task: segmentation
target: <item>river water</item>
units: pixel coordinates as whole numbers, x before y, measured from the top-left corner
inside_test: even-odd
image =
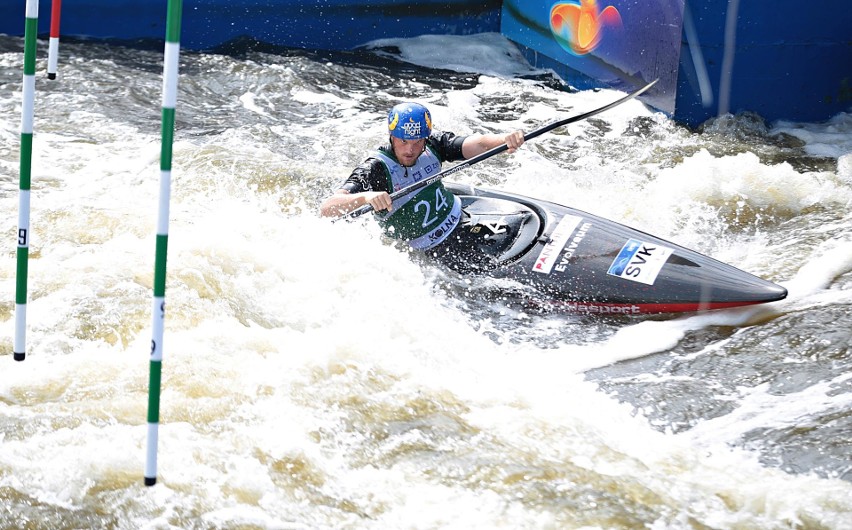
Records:
[[[334,224],[317,216],[318,205],[385,136],[384,115],[392,104],[411,97],[430,106],[437,127],[462,134],[534,127],[607,104],[624,94],[608,90],[575,92],[528,66],[499,35],[384,41],[365,51],[334,54],[241,46],[219,55],[182,52],[172,186],[158,480],[155,487],[143,486],[155,228],[158,195],[162,56],[156,46],[125,47],[101,42],[62,42],[58,80],[47,81],[41,42],[36,96],[26,361],[12,361],[23,39],[0,36],[0,209],[7,242],[0,268],[0,365],[0,528],[365,528],[852,529],[852,213],[852,113],[821,123],[766,123],[754,116],[722,117],[696,131],[687,129],[635,101],[532,140],[515,155],[500,155],[453,175],[453,180],[498,188],[569,205],[651,232],[786,286],[791,295],[777,304],[703,314],[632,319],[528,313],[502,300],[492,280],[462,278],[416,262],[383,239],[370,219]]]

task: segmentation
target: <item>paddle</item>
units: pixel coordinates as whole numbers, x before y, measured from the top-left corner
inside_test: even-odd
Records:
[[[435,182],[472,165],[487,159],[508,149],[506,143],[464,161],[448,169],[399,190],[390,194],[392,200],[428,186]],[[532,139],[556,128],[585,119],[610,109],[636,97],[642,94],[654,85],[659,79],[655,79],[640,89],[609,104],[585,113],[553,122],[529,133],[524,136],[525,141]],[[333,222],[345,219],[352,219],[374,210],[370,204],[366,204],[340,217],[336,218]]]

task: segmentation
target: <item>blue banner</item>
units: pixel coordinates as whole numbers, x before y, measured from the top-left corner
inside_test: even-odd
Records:
[[[674,112],[681,44],[684,0],[504,0],[501,23],[501,33],[508,38],[576,71],[610,86],[630,91],[659,77],[659,82],[642,99],[656,108],[670,114]]]

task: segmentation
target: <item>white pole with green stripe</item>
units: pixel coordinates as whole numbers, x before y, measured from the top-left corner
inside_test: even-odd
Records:
[[[14,360],[23,361],[26,357],[26,314],[28,265],[30,234],[30,202],[35,86],[36,45],[38,25],[38,0],[27,0],[25,11],[25,36],[22,99],[20,170],[19,203],[19,214],[17,238],[17,254],[15,332],[13,351]]]
[[[168,6],[163,78],[162,121],[159,203],[157,226],[152,315],[152,337],[150,363],[147,446],[144,482],[147,487],[156,484],[157,470],[157,454],[164,323],[165,311],[166,261],[167,255],[172,153],[172,147],[174,132],[180,44],[179,46],[182,6],[182,0],[169,0]]]

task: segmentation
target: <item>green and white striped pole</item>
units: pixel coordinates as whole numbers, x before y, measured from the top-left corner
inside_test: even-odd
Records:
[[[150,364],[147,443],[147,449],[144,482],[147,487],[156,484],[157,468],[157,451],[163,344],[165,309],[166,267],[171,177],[172,148],[174,132],[180,45],[179,41],[181,24],[182,0],[168,0],[168,7],[163,77],[161,153],[160,170],[160,187],[156,242],[152,316],[152,338]]]
[[[26,13],[22,102],[20,172],[19,201],[19,214],[17,238],[17,264],[15,320],[15,335],[13,351],[14,360],[23,361],[26,357],[26,314],[28,265],[30,234],[30,196],[31,180],[35,83],[36,44],[38,25],[38,0],[26,0]]]

